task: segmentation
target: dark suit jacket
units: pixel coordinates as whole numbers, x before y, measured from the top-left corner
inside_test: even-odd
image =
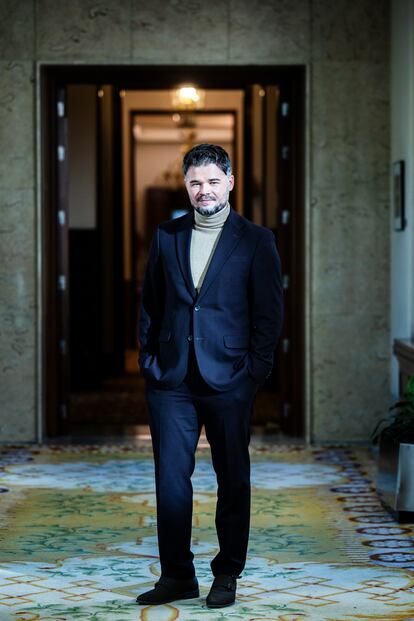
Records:
[[[259,384],[263,383],[273,367],[273,354],[281,331],[283,318],[283,297],[280,262],[273,233],[267,228],[253,224],[231,209],[222,231],[199,294],[194,287],[190,266],[190,245],[194,216],[193,212],[176,219],[164,222],[158,228],[152,241],[145,275],[141,302],[139,340],[140,347],[139,364],[144,377],[159,382],[160,387],[175,388],[185,379],[189,346],[193,343],[201,375],[210,386],[219,391],[230,389],[248,373]]]

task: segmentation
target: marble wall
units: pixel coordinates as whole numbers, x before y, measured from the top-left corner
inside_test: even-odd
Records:
[[[0,0],[0,139],[5,148],[0,159],[0,345],[1,349],[0,434],[1,440],[32,441],[36,439],[37,367],[36,322],[37,305],[35,152],[37,139],[35,86],[36,62],[54,62],[168,64],[306,64],[308,69],[307,245],[308,301],[306,311],[308,331],[307,372],[307,404],[308,436],[315,441],[366,439],[375,420],[383,413],[389,397],[389,234],[388,201],[389,130],[389,8],[387,0],[378,0],[372,12],[372,0],[353,2],[322,0],[185,0],[64,0]]]

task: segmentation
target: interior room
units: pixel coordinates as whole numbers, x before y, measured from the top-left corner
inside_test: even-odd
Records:
[[[164,221],[188,213],[191,207],[185,188],[181,167],[183,155],[194,145],[205,142],[219,144],[230,154],[236,181],[230,206],[241,215],[249,215],[255,223],[268,226],[278,235],[278,221],[288,233],[278,247],[285,265],[284,282],[286,304],[290,306],[290,291],[296,282],[295,295],[299,299],[303,271],[300,264],[301,216],[300,193],[291,209],[279,213],[280,197],[284,194],[293,203],[288,187],[279,187],[278,178],[284,162],[278,156],[288,101],[281,101],[281,89],[276,85],[252,85],[242,89],[202,89],[190,84],[162,90],[142,90],[124,89],[108,84],[72,84],[64,89],[66,113],[67,158],[56,171],[53,181],[61,189],[59,203],[52,206],[61,215],[67,213],[68,230],[58,225],[56,256],[48,258],[64,267],[66,288],[58,293],[55,301],[61,317],[59,342],[66,345],[53,366],[60,375],[60,394],[55,394],[59,407],[51,405],[46,417],[46,432],[50,437],[149,434],[144,395],[144,379],[138,368],[138,330],[141,292],[149,248],[157,226]],[[292,368],[300,369],[303,314],[288,313],[282,344],[275,353],[278,364],[258,395],[252,424],[255,433],[276,436],[304,437],[303,404],[290,377]],[[301,135],[290,137],[297,152],[301,153]]]

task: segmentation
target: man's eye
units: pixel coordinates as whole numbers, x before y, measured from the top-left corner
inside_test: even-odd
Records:
[[[211,182],[211,185],[218,185],[219,182],[215,181]]]

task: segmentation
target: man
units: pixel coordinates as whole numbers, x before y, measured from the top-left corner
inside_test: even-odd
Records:
[[[214,580],[206,601],[207,607],[216,608],[235,602],[236,581],[245,566],[250,522],[250,476],[249,445],[252,408],[257,389],[271,373],[274,351],[281,331],[283,308],[280,262],[273,233],[268,229],[254,224],[237,214],[229,205],[229,194],[235,184],[228,155],[220,146],[201,144],[190,150],[183,159],[184,180],[193,210],[180,218],[162,223],[157,230],[150,250],[142,293],[139,364],[146,381],[146,394],[155,463],[158,538],[161,576],[154,589],[137,596],[139,604],[158,604],[200,596],[191,553],[192,497],[191,477],[195,464],[195,453],[201,429],[204,423],[218,485],[218,496],[215,520],[220,550],[210,564]]]

